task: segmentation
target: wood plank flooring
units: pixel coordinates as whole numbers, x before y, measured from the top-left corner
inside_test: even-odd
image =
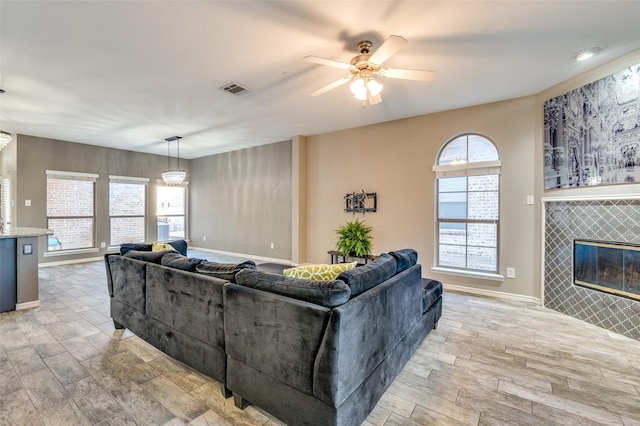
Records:
[[[364,423],[368,426],[419,425],[609,425],[640,426],[640,343],[539,306],[450,293],[444,295],[444,312],[438,328],[429,335]],[[114,330],[110,317],[104,263],[91,263],[40,268],[40,308],[0,314],[0,425],[282,425],[279,421],[254,405],[243,411],[236,409],[232,400],[221,397],[218,383],[170,358],[127,331]],[[222,261],[228,260],[215,255],[198,253],[199,257]]]

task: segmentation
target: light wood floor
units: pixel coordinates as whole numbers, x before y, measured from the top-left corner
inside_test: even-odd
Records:
[[[448,293],[444,297],[444,312],[438,328],[430,334],[368,418],[364,425],[520,425],[571,424],[640,425],[640,343],[538,306]],[[276,425],[281,423],[253,405],[243,411],[236,409],[231,399],[222,399],[218,383],[173,360],[128,332],[115,330],[110,319],[103,262],[40,268],[40,308],[0,314],[0,425],[123,425],[127,424],[170,425]]]

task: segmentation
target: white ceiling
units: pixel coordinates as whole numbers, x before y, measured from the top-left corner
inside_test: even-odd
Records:
[[[640,1],[523,1],[397,1],[12,1],[0,0],[0,87],[7,92],[0,95],[0,129],[10,132],[166,155],[165,137],[181,135],[181,157],[191,158],[290,139],[294,135],[309,135],[534,94],[640,47]],[[357,41],[371,39],[374,49],[393,33],[407,38],[408,44],[385,63],[385,67],[435,70],[438,76],[432,83],[384,79],[383,103],[363,108],[344,85],[316,98],[309,93],[348,74],[344,70],[303,62],[303,56],[312,55],[348,62],[356,53]],[[589,62],[579,63],[571,59],[575,51],[594,46],[603,50]],[[217,89],[232,81],[251,88],[251,92],[235,96]]]

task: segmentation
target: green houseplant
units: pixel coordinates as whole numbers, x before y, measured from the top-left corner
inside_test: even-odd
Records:
[[[372,239],[371,232],[372,228],[366,225],[364,221],[358,219],[341,225],[336,231],[338,238],[336,246],[336,250],[340,252],[344,257],[353,256],[361,257],[370,254],[372,249]]]

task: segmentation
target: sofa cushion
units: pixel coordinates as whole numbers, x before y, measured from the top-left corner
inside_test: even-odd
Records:
[[[299,278],[313,280],[335,280],[340,273],[355,268],[358,262],[354,262],[334,264],[327,264],[307,265],[290,268],[284,270],[282,275],[294,278]]]
[[[255,270],[256,266],[254,262],[250,260],[240,263],[222,263],[212,262],[204,260],[196,266],[195,272],[202,274],[222,279],[232,282],[236,282],[236,274],[240,271],[246,269]]]
[[[161,259],[161,265],[166,266],[177,269],[186,270],[184,271],[194,272],[196,268],[203,260],[198,258],[189,258],[178,253],[174,251],[172,251],[165,254]]]
[[[396,260],[397,264],[397,268],[396,273],[399,273],[403,271],[416,264],[417,262],[418,255],[416,251],[412,249],[404,249],[396,251],[388,253]]]
[[[124,243],[120,245],[120,254],[124,255],[128,251],[132,250],[143,251],[152,251],[153,244],[149,243]],[[179,252],[181,254],[186,256],[188,247],[186,240],[173,240],[165,242],[173,247],[172,248]]]
[[[317,281],[287,277],[280,275],[246,269],[239,272],[236,277],[237,284],[281,295],[327,307],[333,307],[338,306],[348,301],[351,293],[350,289],[344,282],[336,280]]]
[[[120,245],[120,254],[123,255],[127,252],[132,250],[139,251],[151,251],[152,245],[153,244],[143,243],[125,243]]]
[[[148,251],[144,251],[130,250],[125,252],[123,256],[126,257],[144,261],[160,264],[162,258],[165,254],[174,252],[173,250],[169,251],[156,252]]]
[[[422,314],[426,313],[433,303],[441,297],[443,292],[442,283],[439,281],[427,279],[422,279]]]
[[[187,256],[188,244],[186,240],[180,239],[178,240],[173,240],[165,242],[167,243],[173,247],[179,253],[185,256]]]
[[[354,297],[383,282],[392,276],[396,274],[397,265],[396,261],[390,254],[384,253],[370,263],[342,273],[335,279],[343,281],[351,288],[351,297]]]

